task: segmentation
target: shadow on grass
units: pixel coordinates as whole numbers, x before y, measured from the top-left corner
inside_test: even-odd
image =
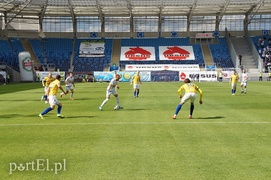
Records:
[[[18,99],[14,100],[0,100],[1,103],[1,101],[10,102],[19,102],[26,101],[25,99]],[[33,102],[42,101],[40,99],[38,100],[27,100],[28,103],[29,102]]]
[[[81,118],[93,118],[97,116],[70,116],[66,117],[66,116],[64,117],[68,119]]]
[[[66,100],[71,101],[70,98],[71,97],[67,97],[63,96],[61,99],[61,97],[57,97],[58,100],[64,100],[65,101]],[[90,100],[95,98],[74,98],[73,102],[74,101],[81,100]]]
[[[195,118],[196,119],[221,119],[226,117],[220,116],[215,116],[213,117],[203,117]],[[193,119],[194,119],[194,118],[193,118]]]
[[[20,114],[7,114],[3,115],[0,115],[0,119],[3,118],[11,118],[22,117],[22,115]]]
[[[6,118],[6,119],[11,118],[26,117],[24,118],[29,117],[35,117],[39,119],[40,119],[39,114],[24,115],[20,114],[7,114],[5,115],[0,115],[0,119],[3,118],[3,119]],[[55,113],[55,115],[51,113],[52,114],[48,114],[44,115],[44,118],[48,118],[53,119],[51,118],[60,119],[68,119],[83,118],[93,118],[97,116],[66,116],[64,115],[65,118],[58,118],[56,115]]]
[[[126,111],[137,111],[148,110],[150,109],[123,109]],[[121,111],[121,110],[120,109],[120,111]]]

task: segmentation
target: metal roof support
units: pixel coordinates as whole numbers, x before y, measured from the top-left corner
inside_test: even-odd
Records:
[[[164,8],[163,1],[161,1],[161,5],[159,7],[159,15],[158,13],[159,18],[158,25],[158,30],[159,36],[160,38],[162,33],[162,29],[161,26],[162,28],[162,23],[163,9]]]
[[[187,33],[188,37],[190,34],[190,25],[193,13],[197,5],[197,0],[194,0],[193,4],[190,8],[190,10],[187,16],[187,31],[188,35]]]
[[[8,24],[19,14],[33,1],[31,0],[29,0],[29,2],[26,1],[28,0],[24,1],[28,3],[24,5],[22,9],[13,16],[7,23]]]
[[[42,26],[43,28],[42,22],[44,18],[45,14],[48,4],[48,0],[46,0],[45,3],[41,8],[41,12],[39,16],[39,21],[40,29],[40,33],[42,30]]]
[[[253,13],[248,20],[246,24],[247,27],[249,23],[250,24],[251,21],[260,8],[264,3],[264,0],[260,0],[255,4],[257,5],[252,6],[248,11],[246,14],[247,15],[251,14],[253,12]],[[253,11],[255,9],[254,13]]]
[[[134,29],[133,21],[132,6],[131,0],[126,0],[127,4],[127,7],[129,11],[130,17],[129,15],[130,19],[130,28],[131,36],[132,38],[132,33]]]
[[[12,0],[6,3],[1,6],[0,7],[1,8],[2,8],[7,5],[13,2],[15,0]]]
[[[76,37],[77,28],[76,17],[75,19],[74,9],[71,3],[71,0],[68,0],[68,6],[70,10],[71,15],[73,24],[73,27],[74,37]]]
[[[99,17],[101,22],[101,32],[104,33],[105,31],[104,21],[104,17],[100,3],[100,1],[98,0],[96,0],[96,7],[99,13]]]
[[[216,26],[220,26],[219,25],[223,17],[224,13],[225,13],[230,2],[230,0],[226,0],[224,5],[221,7],[221,11],[218,15],[218,19],[216,21]]]

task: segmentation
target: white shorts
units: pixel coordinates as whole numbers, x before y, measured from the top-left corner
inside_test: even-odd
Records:
[[[189,100],[190,100],[191,103],[194,103],[195,99],[196,99],[197,95],[198,94],[194,93],[190,92],[192,93],[187,93],[182,97],[181,102],[183,104]]]
[[[73,85],[69,86],[66,86],[66,91],[73,90]]]
[[[236,87],[238,85],[236,83],[232,83],[231,85],[232,87]]]
[[[58,105],[60,103],[57,99],[55,95],[50,95],[48,96],[49,102],[49,103],[51,106],[54,105]]]
[[[118,94],[116,93],[118,92],[114,89],[110,89],[109,91],[106,91],[106,97],[110,97],[111,94],[114,95]]]
[[[133,85],[134,89],[140,89],[140,84],[135,84]]]
[[[44,86],[44,89],[45,93],[46,93],[49,87],[50,86]]]
[[[246,87],[247,86],[247,82],[246,81],[242,81],[241,84],[241,86],[245,86]]]

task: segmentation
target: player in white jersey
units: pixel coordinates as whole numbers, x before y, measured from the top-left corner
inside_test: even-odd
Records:
[[[247,85],[248,77],[249,77],[246,71],[246,69],[243,69],[243,72],[241,76],[241,93],[242,93],[246,94],[247,92]]]
[[[120,106],[119,97],[117,92],[116,89],[119,89],[118,82],[121,77],[119,74],[115,74],[113,79],[110,82],[106,90],[106,98],[99,107],[99,108],[102,112],[102,107],[109,101],[110,97],[111,94],[115,96],[117,104],[114,108],[115,110],[122,109],[124,108]]]
[[[73,96],[74,92],[74,87],[75,87],[73,74],[71,71],[69,75],[66,79],[65,82],[66,86],[66,90],[65,94],[69,94],[68,93],[69,91],[71,92],[70,95],[70,99],[73,100],[74,100]],[[61,98],[64,94],[64,93],[61,93],[60,96]]]

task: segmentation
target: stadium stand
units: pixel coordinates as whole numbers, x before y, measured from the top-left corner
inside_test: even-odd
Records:
[[[29,39],[29,41],[37,59],[38,59],[42,66],[46,67],[51,64],[56,69],[63,71],[69,71],[71,55],[74,53],[73,66],[73,72],[102,71],[110,67],[110,70],[117,70],[112,68],[111,63],[113,44],[113,39],[105,39],[105,46],[104,57],[79,57],[80,43],[87,39],[76,39],[75,46],[73,50],[73,39],[57,38],[45,38],[43,39]],[[142,38],[140,39],[121,39],[121,46],[146,46],[155,47],[156,61],[120,61],[120,66],[123,67],[127,64],[199,64],[201,68],[205,66],[204,58],[200,44],[189,44],[189,38]],[[1,40],[0,43],[1,48],[0,53],[0,60],[2,63],[18,69],[18,58],[17,56],[19,52],[24,51],[24,49],[19,39],[12,39],[8,40]],[[175,61],[159,60],[159,46],[193,46],[195,61],[187,60]],[[217,67],[226,68],[233,68],[234,66],[229,54],[226,43],[224,38],[218,38],[218,44],[210,44],[210,50],[212,54],[213,60]],[[259,37],[252,38],[256,47],[259,48],[257,45]]]
[[[46,65],[44,58],[45,60],[43,53],[41,42],[41,40],[39,39],[29,39],[30,44],[33,50],[36,57],[43,67],[44,66]]]
[[[19,69],[18,57],[18,53],[16,53],[12,47],[11,43],[7,40],[0,40],[0,63],[3,64],[7,65],[13,68],[18,71]]]
[[[72,52],[72,39],[56,38],[45,38],[43,39],[31,39],[30,42],[31,46],[35,53],[35,55],[41,64],[46,67],[50,64],[55,70],[58,69],[62,71],[68,71],[70,64],[70,60]]]
[[[210,49],[213,59],[214,62],[218,68],[234,68],[234,65],[230,56],[230,55],[229,51],[227,47],[226,40],[223,38],[218,38],[218,44],[210,44]]]
[[[47,64],[49,64],[54,65],[55,69],[59,69],[61,71],[68,71],[70,64],[70,60],[72,52],[72,39],[56,38],[46,38],[42,40],[44,46],[45,54],[45,55],[47,59]]]
[[[263,61],[263,65],[265,69],[266,72],[268,72],[268,66],[270,69],[271,63],[271,36],[267,35],[268,36],[259,36],[251,37],[251,39],[259,54],[259,55]]]
[[[109,68],[111,61],[112,55],[113,39],[104,39],[105,43],[104,57],[79,57],[79,51],[81,42],[90,39],[77,39],[76,41],[75,50],[75,54],[73,62],[73,71],[76,72],[81,72],[98,71],[102,71],[106,68],[110,69]]]
[[[20,40],[21,39],[10,39],[9,41],[11,45],[14,52],[18,54],[19,53],[25,51],[25,50]]]
[[[189,38],[146,38],[142,39],[122,39],[121,42],[121,46],[143,46],[141,47],[148,46],[155,47],[155,52],[156,60],[154,61],[120,61],[121,68],[122,67],[123,67],[127,64],[195,64],[204,65],[204,60],[201,48],[199,44],[190,44],[189,42]],[[195,58],[195,61],[187,60],[183,60],[179,61],[177,60],[173,61],[165,60],[159,60],[159,46],[193,46]]]

